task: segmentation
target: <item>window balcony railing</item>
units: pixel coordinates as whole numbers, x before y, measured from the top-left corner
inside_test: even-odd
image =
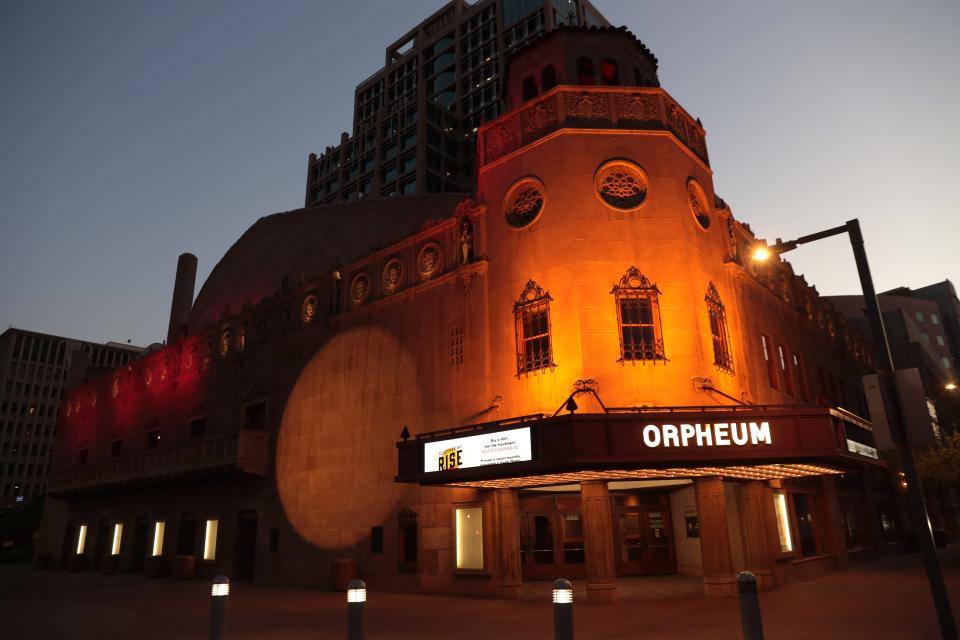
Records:
[[[90,491],[132,484],[159,484],[193,475],[206,474],[250,474],[263,476],[267,473],[269,457],[269,432],[243,430],[238,433],[192,441],[170,448],[150,450],[116,458],[96,465],[75,467],[51,477],[48,483],[48,493],[52,495]]]

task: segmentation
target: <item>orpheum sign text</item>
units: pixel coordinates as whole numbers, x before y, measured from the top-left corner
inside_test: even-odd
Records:
[[[716,447],[772,444],[770,424],[765,422],[734,422],[663,424],[649,424],[643,427],[642,435],[644,444],[650,448],[667,447]]]

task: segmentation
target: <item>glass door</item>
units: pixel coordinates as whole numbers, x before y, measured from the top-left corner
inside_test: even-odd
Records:
[[[579,510],[575,512],[561,512],[560,516],[562,523],[562,546],[563,550],[562,565],[558,567],[557,577],[583,577],[585,573],[585,559],[582,514]]]
[[[646,575],[674,573],[675,567],[669,509],[665,506],[654,507],[640,506],[630,506],[617,508],[617,556],[618,574],[623,575]]]
[[[618,510],[617,518],[618,530],[618,546],[617,563],[620,575],[640,575],[644,573],[643,552],[645,545],[643,507],[623,507]]]
[[[524,522],[521,528],[521,540],[523,563],[524,579],[547,579],[557,577],[557,567],[555,531],[553,513],[542,513],[530,512],[524,514]]]
[[[672,545],[672,539],[669,510],[664,508],[644,508],[646,537],[644,552],[644,562],[647,574],[662,574],[675,572],[675,566]]]

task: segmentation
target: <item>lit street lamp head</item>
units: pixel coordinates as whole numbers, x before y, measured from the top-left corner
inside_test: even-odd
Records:
[[[761,245],[754,248],[751,256],[752,260],[757,261],[764,261],[768,260],[772,256],[771,252],[768,247]]]

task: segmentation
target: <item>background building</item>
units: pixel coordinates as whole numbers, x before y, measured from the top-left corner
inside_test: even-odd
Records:
[[[49,464],[52,456],[60,405],[66,388],[80,382],[84,378],[70,375],[71,367],[79,364],[81,373],[97,373],[126,365],[142,352],[141,348],[113,342],[101,344],[11,328],[0,334],[0,488],[0,506],[31,500],[44,494]]]
[[[352,135],[344,133],[339,144],[309,158],[305,205],[347,201],[371,195],[384,196],[472,191],[475,180],[475,139],[479,125],[496,117],[502,112],[502,85],[508,57],[526,43],[548,31],[564,25],[604,27],[610,24],[588,0],[482,0],[471,5],[464,0],[453,0],[386,48],[384,66],[356,87]]]
[[[931,406],[930,423],[938,433],[948,435],[960,430],[960,389],[947,388],[958,382],[957,359],[960,348],[957,343],[960,303],[950,280],[917,289],[902,287],[881,293],[878,297],[896,369],[916,368],[919,372],[924,394]],[[868,337],[872,335],[865,313],[862,296],[830,296],[829,300]]]

